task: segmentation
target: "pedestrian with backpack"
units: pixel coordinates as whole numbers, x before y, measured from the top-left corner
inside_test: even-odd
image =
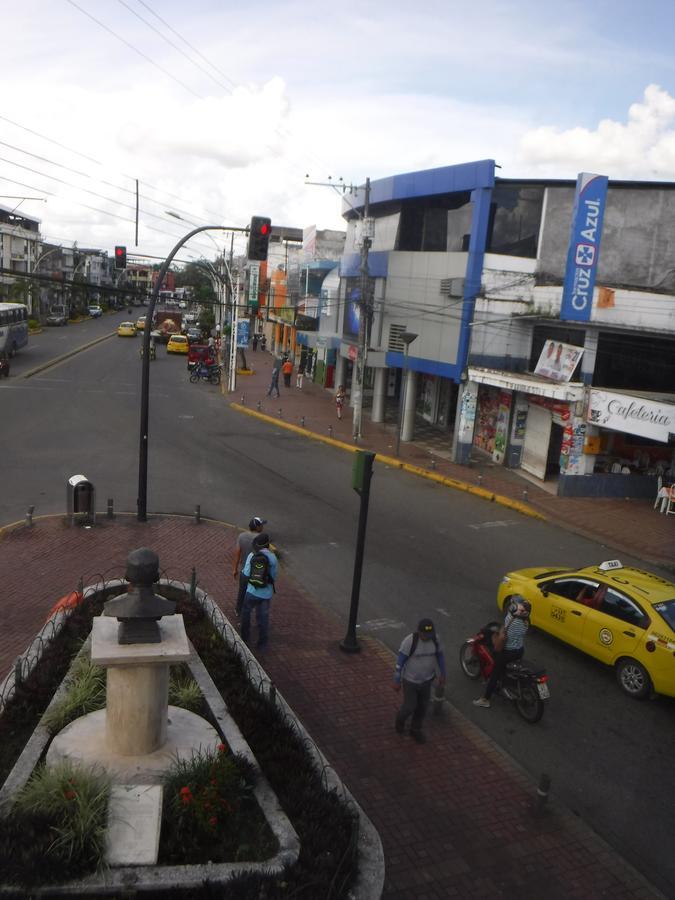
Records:
[[[395,729],[397,733],[404,734],[406,720],[411,717],[410,736],[419,743],[425,743],[426,739],[422,731],[422,725],[430,699],[432,682],[437,678],[439,687],[445,686],[446,675],[444,655],[436,634],[432,619],[424,618],[419,621],[417,630],[404,638],[399,648],[394,677],[394,689],[398,691],[403,690],[403,703],[396,716]]]
[[[261,533],[267,520],[255,515],[250,521],[248,531],[243,531],[238,535],[232,570],[232,575],[235,580],[239,577],[238,591],[236,601],[236,616],[240,617],[248,583],[248,579],[243,573],[245,563],[253,549],[253,542],[257,535]]]
[[[269,548],[270,541],[267,533],[262,532],[255,537],[252,550],[247,559],[242,573],[248,580],[241,616],[241,637],[247,644],[250,636],[251,615],[255,609],[258,638],[256,645],[257,649],[264,649],[268,642],[269,609],[272,596],[275,591],[275,582],[277,574],[278,564],[276,556]]]

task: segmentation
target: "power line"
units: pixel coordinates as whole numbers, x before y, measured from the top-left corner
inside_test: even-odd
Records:
[[[136,53],[160,71],[198,99],[203,100],[204,97],[185,84],[143,52],[118,34],[102,22],[72,0],[65,0],[67,2],[102,28],[131,50]]]

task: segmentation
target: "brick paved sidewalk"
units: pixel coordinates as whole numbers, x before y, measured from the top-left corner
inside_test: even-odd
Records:
[[[449,460],[450,436],[441,435],[433,429],[424,427],[415,443],[400,443],[400,459],[433,474],[458,480],[473,488],[521,502],[553,523],[593,538],[616,550],[675,571],[675,517],[662,515],[653,507],[653,500],[594,498],[566,498],[553,495],[514,471],[487,461],[474,461],[471,467],[456,465]],[[336,439],[354,447],[352,435],[352,408],[345,407],[342,421],[337,421],[333,393],[304,378],[302,390],[295,387],[295,372],[291,379],[291,389],[280,385],[281,398],[267,398],[273,357],[270,352],[247,353],[247,360],[254,374],[237,378],[237,390],[225,398],[232,404],[242,405],[251,412],[261,412],[274,417],[280,422],[302,427],[315,434]],[[366,411],[363,418],[364,435],[359,446],[393,458],[395,452],[395,424],[372,424]]]
[[[390,900],[443,900],[454,897],[548,898],[654,898],[662,896],[577,818],[552,801],[541,817],[534,815],[535,785],[487,736],[449,705],[441,717],[428,719],[428,743],[422,747],[394,732],[393,719],[400,698],[391,688],[393,655],[373,638],[363,639],[363,653],[346,656],[337,648],[345,627],[302,592],[282,571],[271,612],[271,644],[261,663],[378,829],[384,845],[386,865],[385,899]],[[230,617],[233,612],[236,584],[229,575],[237,530],[205,521],[197,525],[187,518],[157,518],[141,525],[132,517],[119,516],[114,523],[105,522],[93,529],[68,528],[60,517],[41,518],[31,530],[21,526],[0,536],[0,558],[6,611],[0,641],[0,671],[3,675],[43,622],[53,602],[76,587],[81,576],[85,585],[123,574],[127,552],[142,545],[157,548],[166,576],[188,582],[194,565],[199,583]]]

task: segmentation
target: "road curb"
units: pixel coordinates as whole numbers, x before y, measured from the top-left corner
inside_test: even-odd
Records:
[[[58,357],[54,358],[27,372],[20,376],[25,379],[29,378],[69,358],[92,347],[101,342],[115,336],[116,331],[114,331],[78,347]]]
[[[542,521],[547,521],[547,517],[536,511],[524,503],[457,479],[447,477],[393,457],[377,453],[375,461],[393,468],[397,468],[449,488],[465,492]],[[238,403],[230,403],[231,408],[237,411],[287,430],[307,438],[321,442],[342,450],[353,453],[365,448],[351,445],[337,439],[324,436],[258,411],[252,410]]]

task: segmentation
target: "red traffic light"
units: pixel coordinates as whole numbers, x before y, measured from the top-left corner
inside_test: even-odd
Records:
[[[250,224],[247,256],[250,261],[263,261],[267,260],[268,254],[268,246],[271,234],[271,219],[267,217],[253,216]]]
[[[265,223],[262,223],[260,227],[260,234],[265,235],[266,235],[270,232],[270,228],[269,224]]]
[[[126,269],[127,265],[127,253],[126,246],[117,245],[115,248],[115,269]]]

